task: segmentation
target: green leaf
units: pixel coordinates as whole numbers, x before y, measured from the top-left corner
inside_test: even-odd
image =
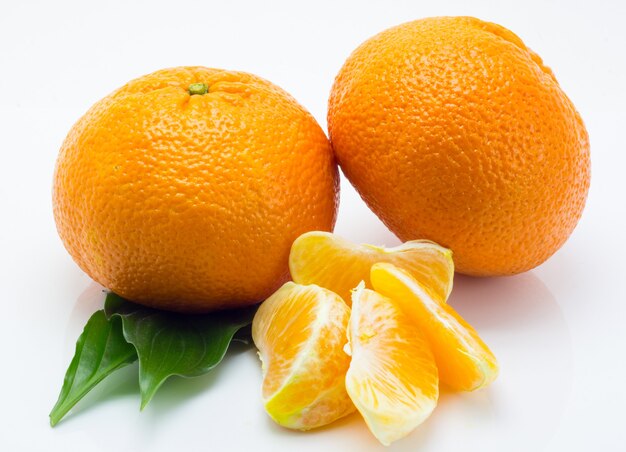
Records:
[[[134,347],[126,341],[123,334],[121,322],[117,319],[108,320],[103,310],[99,310],[91,316],[77,342],[75,354],[66,372],[63,385],[58,399],[49,416],[51,425],[55,425],[69,412],[72,407],[103,379],[116,370],[137,360],[137,354]]]
[[[135,347],[139,358],[139,382],[141,393],[141,410],[145,407],[165,380],[173,375],[188,377],[199,376],[214,368],[223,358],[230,343],[237,331],[250,324],[255,313],[256,307],[205,314],[181,314],[161,311],[141,306],[127,301],[113,293],[108,293],[105,303],[105,312],[108,318],[121,317],[125,339]],[[244,334],[239,341],[247,341]]]

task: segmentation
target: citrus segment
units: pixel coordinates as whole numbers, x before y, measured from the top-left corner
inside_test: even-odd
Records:
[[[429,294],[425,287],[407,272],[389,263],[378,263],[371,267],[371,279],[375,290],[397,301],[413,320],[417,328],[423,332],[430,343],[437,365],[441,382],[452,389],[469,391],[478,389],[489,384],[497,377],[498,369],[496,358],[474,329],[450,306],[437,303]]]
[[[397,302],[365,288],[362,282],[352,294],[352,311],[348,331],[349,344],[345,348],[353,356],[346,377],[346,390],[372,432],[380,442],[386,445],[407,435],[427,418],[436,406],[438,398],[438,372],[429,346],[415,326],[412,319],[404,313]]]
[[[454,269],[451,251],[432,242],[423,240],[410,241],[396,247],[388,248],[366,244],[354,244],[334,234],[320,231],[313,231],[302,234],[292,244],[289,260],[289,267],[293,281],[303,284],[316,284],[336,292],[349,304],[351,299],[350,292],[362,279],[370,289],[370,267],[377,262],[390,262],[408,271],[426,287],[430,290],[434,298],[444,303],[452,288]]]
[[[349,365],[349,357],[342,351],[350,310],[340,297],[330,291],[314,285],[304,286],[289,281],[263,303],[255,315],[252,326],[252,336],[263,365],[263,378],[262,395],[266,411],[279,424],[289,428],[306,430],[327,424],[353,411],[354,407],[346,392],[344,377]]]

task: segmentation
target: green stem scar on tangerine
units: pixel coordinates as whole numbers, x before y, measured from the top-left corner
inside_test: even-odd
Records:
[[[188,91],[190,95],[203,95],[207,93],[209,89],[208,85],[204,83],[194,83],[189,85]]]

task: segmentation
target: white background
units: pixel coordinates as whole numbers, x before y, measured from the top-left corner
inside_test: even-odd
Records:
[[[626,368],[626,309],[624,255],[626,251],[626,137],[626,31],[624,2],[525,1],[514,4],[492,1],[457,2],[377,1],[254,2],[128,1],[59,1],[23,2],[2,0],[0,11],[0,271],[2,298],[0,337],[0,449],[7,451],[34,450],[60,451],[283,450],[367,451],[381,449],[356,414],[323,430],[303,434],[275,427],[260,405],[260,367],[253,350],[234,349],[220,368],[208,375],[191,380],[171,379],[141,414],[134,366],[123,370],[95,389],[56,429],[49,428],[47,414],[55,402],[78,335],[90,314],[102,305],[102,292],[71,260],[57,237],[51,212],[51,178],[57,151],[70,126],[91,104],[128,80],[160,68],[181,65],[202,65],[254,72],[289,90],[325,126],[326,102],[333,78],[347,56],[362,40],[394,24],[432,15],[472,15],[499,23],[513,30],[550,65],[587,123],[592,145],[592,184],[586,212],[570,240],[550,261],[530,272],[514,277],[495,279],[456,278],[451,302],[478,330],[501,360],[501,377],[489,388],[473,394],[444,394],[434,415],[412,435],[394,445],[391,450],[443,451],[464,450],[499,451],[611,451],[626,450],[624,420]],[[342,202],[336,232],[353,240],[392,245],[397,243],[343,180]]]

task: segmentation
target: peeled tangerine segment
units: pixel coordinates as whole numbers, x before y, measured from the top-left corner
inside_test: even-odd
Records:
[[[252,336],[262,362],[263,374],[262,396],[266,411],[280,425],[294,429],[306,430],[325,425],[353,411],[354,407],[345,389],[345,374],[349,365],[349,358],[343,351],[345,336],[351,310],[336,293],[314,285],[305,286],[288,282],[261,304],[253,320]]]
[[[439,372],[440,381],[450,388],[456,390],[473,391],[489,384],[498,376],[498,366],[495,356],[480,338],[477,333],[452,307],[438,303],[434,300],[425,287],[407,272],[389,263],[378,263],[371,267],[371,281],[376,291],[397,301],[410,316],[416,327],[423,332],[431,346]]]
[[[427,288],[434,298],[444,304],[452,288],[454,269],[451,251],[432,242],[424,240],[409,241],[397,247],[387,248],[366,244],[355,244],[331,233],[316,231],[312,231],[302,235],[295,240],[292,246],[289,259],[289,266],[292,278],[295,282],[303,284],[316,284],[336,292],[349,304],[351,299],[350,291],[362,280],[366,282],[366,287],[371,288],[370,279],[370,267],[377,262],[389,262],[409,272]]]
[[[371,431],[382,444],[387,445],[407,435],[427,418],[436,406],[438,398],[438,372],[428,343],[415,326],[413,320],[404,313],[396,301],[364,288],[363,282],[354,291],[352,297],[352,311],[348,331],[349,343],[345,349],[353,356],[346,377],[346,387],[349,395]]]

